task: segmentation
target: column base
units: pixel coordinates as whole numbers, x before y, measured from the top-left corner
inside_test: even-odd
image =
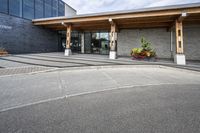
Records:
[[[186,65],[186,59],[184,54],[176,54],[174,57],[174,62],[178,65]]]
[[[72,54],[71,49],[65,49],[65,56],[70,56]]]
[[[110,50],[109,59],[117,59],[117,52],[115,51],[111,51]]]

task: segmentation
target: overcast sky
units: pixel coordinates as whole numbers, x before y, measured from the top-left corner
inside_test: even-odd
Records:
[[[79,14],[81,14],[94,13],[110,11],[122,10],[126,10],[139,8],[152,7],[160,6],[173,5],[191,3],[195,3],[200,2],[200,0],[63,0],[78,11],[76,12]]]

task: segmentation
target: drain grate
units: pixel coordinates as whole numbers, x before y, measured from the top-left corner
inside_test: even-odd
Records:
[[[17,68],[12,68],[0,69],[0,76],[12,75],[19,74],[26,74],[36,72],[44,71],[53,69],[55,68],[49,67],[21,67]]]

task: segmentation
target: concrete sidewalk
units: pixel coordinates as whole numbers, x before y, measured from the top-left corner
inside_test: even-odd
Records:
[[[65,57],[62,53],[43,53],[39,54],[29,54],[17,55],[13,55],[6,57],[0,57],[0,76],[6,75],[21,74],[37,72],[46,71],[63,68],[81,67],[102,66],[113,66],[134,65],[159,65],[173,67],[184,69],[192,70],[196,71],[200,71],[200,62],[188,62],[188,65],[184,66],[177,65],[172,62],[173,61],[165,60],[158,60],[157,62],[141,61],[132,60],[131,58],[125,57],[120,57],[116,60],[110,60],[107,55],[101,55],[81,54],[75,54],[69,57]]]

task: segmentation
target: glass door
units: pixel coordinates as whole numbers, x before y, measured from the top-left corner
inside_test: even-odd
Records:
[[[94,32],[92,33],[91,34],[92,38],[91,43],[91,50],[93,54],[109,54],[109,33],[107,32]]]
[[[81,34],[80,36],[79,32],[72,32],[71,41],[71,49],[73,53],[81,53]]]
[[[100,33],[96,32],[94,33],[92,33],[92,38],[91,45],[91,49],[93,54],[100,54],[101,45],[100,44]]]
[[[109,53],[109,33],[107,32],[101,32],[100,35],[100,43],[101,49],[100,50],[100,54],[108,55]]]

